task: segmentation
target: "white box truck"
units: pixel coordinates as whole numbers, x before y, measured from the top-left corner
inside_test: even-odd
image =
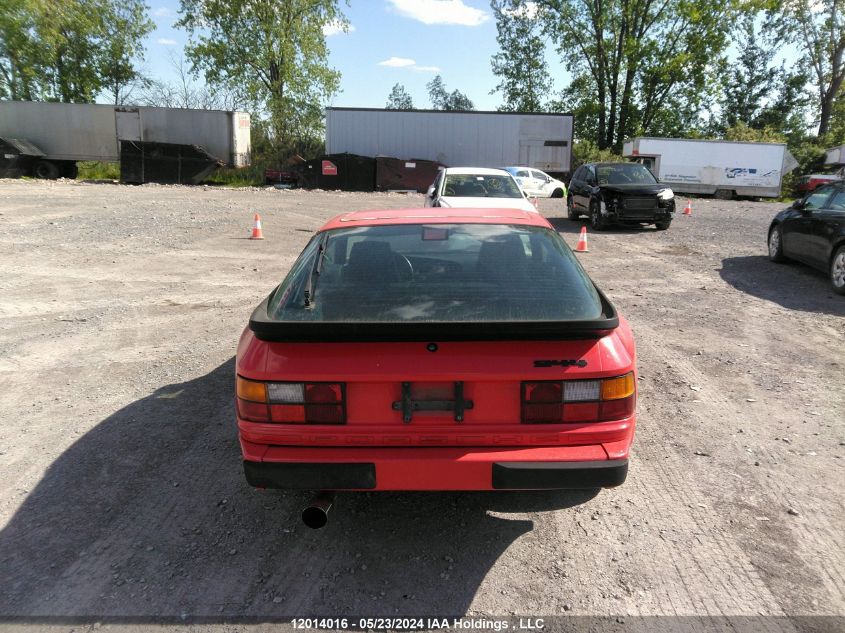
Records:
[[[736,196],[777,197],[781,196],[781,184],[783,176],[797,166],[797,162],[783,143],[762,143],[709,140],[638,137],[624,142],[623,155],[650,168],[657,178],[676,192],[694,194],[711,194],[724,199],[729,199]]]
[[[75,177],[75,161],[100,161],[125,163],[130,155],[134,166],[132,172],[140,175],[140,182],[188,182],[198,180],[219,165],[234,167],[248,166],[250,158],[250,114],[242,112],[169,108],[15,101],[0,101],[0,162],[0,174],[5,169],[8,175],[33,175],[44,178]]]
[[[832,148],[826,150],[825,161],[825,165],[834,166],[841,166],[845,165],[845,145],[839,145],[839,146]]]
[[[536,168],[559,177],[570,174],[574,119],[571,114],[471,111],[404,110],[326,107],[326,154],[347,153],[371,157],[386,156],[405,160],[420,159],[438,162],[445,165],[502,168],[508,166],[526,166]]]

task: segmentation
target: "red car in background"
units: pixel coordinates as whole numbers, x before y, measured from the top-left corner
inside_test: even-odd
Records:
[[[237,420],[247,482],[258,488],[337,490],[506,490],[601,488],[623,483],[635,427],[636,353],[630,326],[592,282],[562,238],[540,214],[508,209],[422,209],[348,213],[332,219],[315,234],[280,285],[256,308],[239,342],[236,361]],[[317,498],[302,516],[313,528],[325,524],[330,499]]]
[[[801,195],[811,192],[821,185],[843,180],[841,176],[836,174],[811,174],[800,178],[796,183],[795,188],[797,192]]]

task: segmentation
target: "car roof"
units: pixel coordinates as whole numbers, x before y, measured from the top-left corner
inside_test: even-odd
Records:
[[[640,164],[635,162],[629,161],[617,161],[613,162],[605,162],[587,163],[584,165],[591,166],[623,166],[625,165]]]
[[[494,175],[510,175],[505,170],[493,168],[473,167],[448,167],[443,170],[447,175],[452,174],[459,174]]]
[[[429,207],[386,210],[365,210],[341,214],[331,219],[319,229],[320,231],[361,226],[375,226],[413,224],[492,224],[536,226],[546,228],[552,228],[548,221],[538,213],[525,211],[518,209],[494,208],[449,208]]]

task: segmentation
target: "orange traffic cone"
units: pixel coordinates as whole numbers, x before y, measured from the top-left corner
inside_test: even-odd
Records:
[[[687,204],[683,211],[683,215],[690,216],[692,215],[691,200],[688,199]]]
[[[579,237],[576,247],[575,252],[589,252],[587,241],[587,233],[586,226],[582,226]]]
[[[254,225],[252,231],[251,237],[248,239],[257,240],[262,240],[264,239],[260,216],[256,213],[254,216]]]

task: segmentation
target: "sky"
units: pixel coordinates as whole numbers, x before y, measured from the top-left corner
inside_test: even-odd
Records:
[[[495,22],[487,0],[351,0],[348,6],[339,3],[350,24],[348,33],[327,30],[327,41],[330,51],[329,65],[341,72],[341,90],[328,105],[339,107],[384,107],[392,87],[398,82],[404,86],[417,108],[431,108],[425,84],[440,73],[448,91],[458,89],[469,97],[479,110],[495,110],[502,102],[500,93],[490,94],[498,82],[491,69],[491,57],[498,51]],[[175,79],[169,58],[173,55],[180,56],[187,41],[186,32],[171,27],[178,18],[178,0],[148,0],[157,29],[146,39],[146,59],[142,66],[147,75],[156,79]],[[550,69],[558,90],[565,85],[568,76],[551,57]]]

